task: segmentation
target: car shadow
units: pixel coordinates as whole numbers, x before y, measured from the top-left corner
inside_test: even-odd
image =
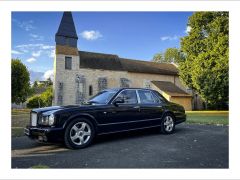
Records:
[[[71,151],[65,147],[64,143],[40,143],[36,141],[28,139],[27,137],[19,137],[21,138],[16,138],[13,140],[12,138],[12,157],[19,157],[36,156],[49,155],[62,152]],[[88,148],[94,147],[94,145],[99,145],[101,144],[114,142],[127,140],[131,140],[143,138],[148,137],[162,136],[162,137],[166,136],[161,133],[160,132],[159,128],[148,128],[150,129],[137,130],[125,132],[122,132],[97,136],[92,144],[93,146],[90,145]],[[187,129],[183,128],[176,128],[173,134],[169,136],[184,132]]]
[[[94,142],[94,144],[98,144],[115,141],[120,141],[128,139],[137,139],[145,137],[161,136],[165,136],[164,134],[160,132],[159,127],[157,128],[151,128],[138,130],[123,132],[114,133],[110,134],[101,135],[97,136]],[[175,135],[175,133],[180,133],[186,130],[187,129],[181,128],[176,128],[174,132],[170,135]]]

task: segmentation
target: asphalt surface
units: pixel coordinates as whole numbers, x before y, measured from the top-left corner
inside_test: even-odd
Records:
[[[71,150],[67,149],[61,144],[40,144],[25,137],[12,138],[12,168],[28,168],[37,165],[45,165],[51,168],[228,168],[229,164],[228,137],[228,126],[194,125],[181,124],[177,126],[174,134],[168,135],[159,134],[157,129],[153,129],[108,135],[98,137],[92,145],[84,149],[76,150]]]

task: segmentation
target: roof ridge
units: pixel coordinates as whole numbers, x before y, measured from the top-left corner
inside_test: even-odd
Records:
[[[119,56],[115,54],[111,54],[99,52],[97,52],[85,51],[79,50],[79,52],[88,53],[96,54],[103,55],[108,55],[115,56],[119,58]]]

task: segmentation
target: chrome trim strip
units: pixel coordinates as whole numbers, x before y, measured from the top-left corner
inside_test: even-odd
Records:
[[[98,135],[110,134],[122,132],[126,132],[135,130],[146,129],[156,127],[160,127],[160,125],[155,125],[157,126],[151,126],[139,128],[130,129],[126,130],[114,131],[103,133],[99,133]]]
[[[131,123],[138,122],[151,121],[160,120],[163,118],[152,118],[154,119],[149,119],[139,120],[131,121],[123,122],[113,123],[109,123],[105,124],[107,123],[103,124],[99,124],[99,126],[111,125],[116,124],[122,124]]]

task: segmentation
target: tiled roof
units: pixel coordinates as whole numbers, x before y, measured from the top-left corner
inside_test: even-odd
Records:
[[[151,81],[154,85],[162,91],[171,96],[187,96],[191,97],[191,95],[186,92],[185,91],[181,89],[173,83],[172,82],[164,81]]]
[[[120,58],[116,55],[110,54],[96,53],[83,51],[79,51],[80,63],[80,68],[100,69],[104,70],[123,71],[141,73],[157,74],[170,75],[178,75],[178,70],[175,65],[166,63],[159,63],[144,61],[134,60],[130,59]]]

